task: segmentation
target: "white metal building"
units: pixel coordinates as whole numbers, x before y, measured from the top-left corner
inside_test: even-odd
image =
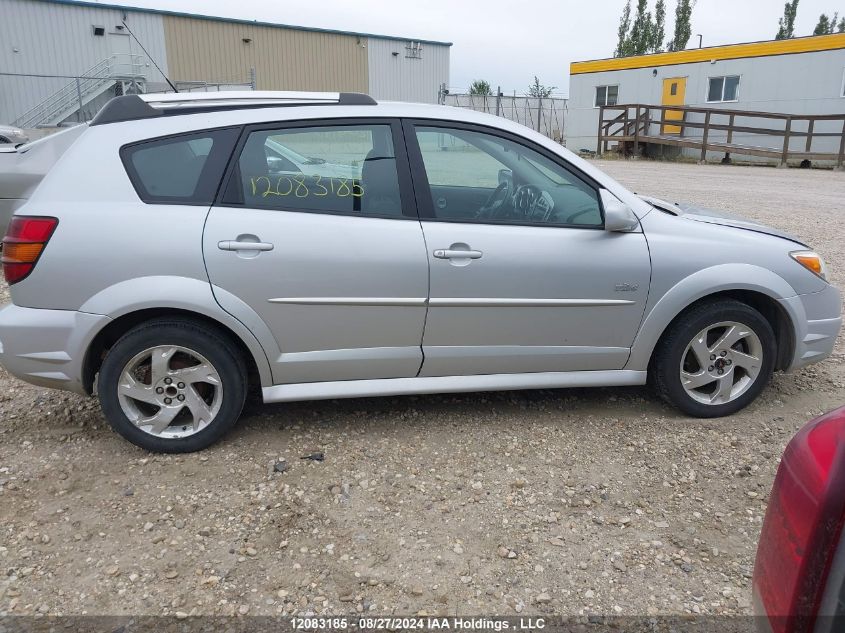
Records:
[[[845,33],[775,41],[739,44],[630,57],[577,62],[572,63],[570,71],[570,93],[566,125],[567,146],[572,150],[596,149],[600,106],[623,104],[683,105],[707,108],[806,115],[845,114]],[[782,137],[744,137],[739,131],[732,139],[734,143],[783,143]],[[840,139],[832,137],[814,139],[814,150],[837,152]],[[815,131],[842,134],[842,122],[831,122],[819,122]],[[684,134],[701,134],[701,130],[688,130]]]
[[[0,122],[29,127],[90,118],[109,97],[134,90],[148,92],[167,88],[163,72],[182,89],[254,88],[264,90],[363,91],[378,99],[437,103],[441,84],[449,85],[449,42],[303,27],[70,0],[3,0],[0,35]]]

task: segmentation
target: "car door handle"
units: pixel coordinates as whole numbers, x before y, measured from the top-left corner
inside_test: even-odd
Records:
[[[243,250],[252,251],[270,251],[274,249],[273,243],[244,241],[234,240],[218,241],[218,249],[226,251],[239,251]]]
[[[477,259],[481,258],[483,253],[481,251],[473,250],[442,249],[441,249],[433,251],[433,257],[440,259]]]

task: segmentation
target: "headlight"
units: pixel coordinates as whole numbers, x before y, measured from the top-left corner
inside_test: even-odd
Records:
[[[815,251],[795,251],[790,253],[791,257],[805,268],[811,272],[825,280],[827,280],[826,273],[826,267],[822,258]]]

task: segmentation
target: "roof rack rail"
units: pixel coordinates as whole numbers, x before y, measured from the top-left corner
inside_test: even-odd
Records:
[[[127,95],[114,97],[103,106],[91,122],[91,126],[165,116],[238,109],[318,105],[377,105],[376,101],[369,95],[351,92],[331,93],[300,92],[246,91],[232,91],[220,93],[155,93],[139,95]]]

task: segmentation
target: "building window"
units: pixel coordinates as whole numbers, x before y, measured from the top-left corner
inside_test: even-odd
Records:
[[[595,107],[617,105],[618,99],[619,85],[611,85],[607,86],[596,86]]]
[[[405,57],[411,59],[422,59],[422,45],[418,42],[409,42],[406,46],[406,52]]]
[[[708,89],[707,102],[734,102],[738,101],[738,92],[740,80],[740,76],[722,76],[720,77],[713,77],[709,78],[709,85]]]
[[[841,93],[840,91],[841,97],[845,97],[845,71],[843,71],[843,79],[841,89]]]

